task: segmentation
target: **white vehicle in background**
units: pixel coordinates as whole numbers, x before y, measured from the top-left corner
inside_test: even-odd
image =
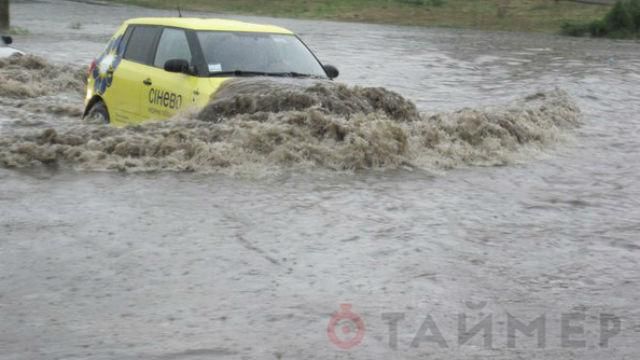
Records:
[[[22,54],[24,53],[9,46],[14,42],[10,36],[3,36],[5,35],[1,36],[0,47],[0,58],[7,57],[8,57],[15,54]]]

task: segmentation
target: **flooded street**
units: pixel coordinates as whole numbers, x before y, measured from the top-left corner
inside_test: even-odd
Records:
[[[168,156],[127,165],[130,148],[117,158],[104,155],[108,140],[131,136],[151,144],[174,125],[154,125],[133,131],[80,124],[82,94],[77,88],[80,75],[124,19],[141,16],[174,16],[176,12],[68,1],[49,0],[12,3],[12,23],[30,32],[15,38],[15,47],[44,58],[48,62],[16,76],[14,87],[0,86],[0,203],[0,359],[480,359],[636,359],[640,351],[640,115],[640,47],[638,42],[565,38],[540,34],[497,33],[232,16],[225,17],[284,26],[298,33],[323,62],[338,66],[343,84],[386,88],[410,99],[425,116],[405,123],[372,115],[343,126],[347,134],[360,134],[371,146],[360,159],[353,148],[316,137],[304,126],[289,139],[288,164],[274,154],[262,155],[246,144],[267,125],[218,127],[187,121],[180,133],[192,140],[203,132],[221,138],[220,164],[211,165],[216,146],[208,147],[205,161]],[[327,326],[342,304],[348,304],[364,323],[364,333],[362,343],[344,351],[328,338]],[[519,331],[515,345],[510,347],[509,314],[527,324],[544,315],[543,343]],[[47,133],[65,147],[64,162],[47,161]],[[406,135],[407,154],[396,152],[382,129]],[[461,341],[461,337],[488,317],[492,329]],[[440,135],[438,147],[419,137],[431,131]],[[284,117],[267,121],[277,129],[292,125]],[[31,166],[23,155],[29,151],[43,164]],[[339,123],[335,114],[324,114],[323,121]],[[301,150],[307,135],[314,147]],[[511,130],[514,119],[527,120]],[[476,120],[483,126],[464,127]],[[316,161],[301,157],[312,152]]]

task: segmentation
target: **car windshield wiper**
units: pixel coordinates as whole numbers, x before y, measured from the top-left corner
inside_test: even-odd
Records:
[[[262,76],[283,77],[306,78],[319,78],[319,76],[294,72],[268,72],[252,71],[238,70],[229,71],[215,72],[210,73],[210,77],[217,77],[232,76],[243,77]]]

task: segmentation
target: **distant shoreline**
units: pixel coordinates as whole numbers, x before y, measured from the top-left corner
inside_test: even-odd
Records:
[[[190,0],[181,2],[184,10],[215,12],[245,15],[270,16],[290,18],[313,19],[399,25],[527,32],[559,33],[564,23],[590,21],[602,18],[611,7],[607,5],[585,4],[594,0],[560,1],[552,0],[541,0],[534,2],[523,0],[325,0],[316,2],[305,0],[270,0],[267,7],[262,0]],[[176,0],[114,0],[113,2],[153,8],[176,9]],[[595,0],[608,2],[613,0]]]

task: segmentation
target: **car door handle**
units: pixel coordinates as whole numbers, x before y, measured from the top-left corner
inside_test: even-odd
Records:
[[[143,83],[144,84],[147,86],[153,85],[152,84],[152,82],[150,78],[148,78],[144,80]]]

